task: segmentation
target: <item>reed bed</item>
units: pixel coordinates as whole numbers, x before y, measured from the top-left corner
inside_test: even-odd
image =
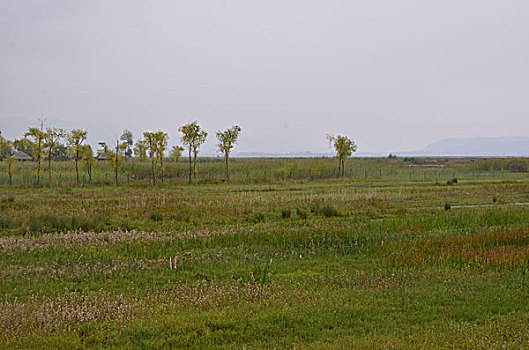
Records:
[[[71,170],[61,185],[0,184],[0,348],[278,348],[524,348],[528,347],[529,296],[529,176],[508,166],[510,160],[436,160],[446,166],[441,171],[406,168],[424,160],[348,160],[347,166],[359,170],[358,176],[308,178],[304,169],[332,171],[334,164],[330,159],[296,160],[259,160],[237,159],[233,161],[234,181],[228,184],[219,179],[188,185],[184,179],[149,187],[147,177],[118,187],[104,182],[74,186]],[[221,165],[213,158],[198,164],[201,174]],[[127,161],[123,168],[139,174],[146,165]],[[55,164],[56,173],[70,169],[71,164]],[[31,164],[21,164],[18,171],[31,171]],[[452,170],[467,174],[454,181]],[[186,165],[180,164],[167,166],[173,172]],[[266,170],[266,178],[253,173]],[[367,177],[359,175],[366,167]]]

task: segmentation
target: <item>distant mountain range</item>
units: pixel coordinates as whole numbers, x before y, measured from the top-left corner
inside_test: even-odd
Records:
[[[380,152],[359,152],[354,154],[354,157],[387,157],[390,153],[402,157],[425,157],[430,156],[437,157],[441,156],[456,157],[499,157],[522,156],[529,156],[529,137],[481,137],[477,138],[451,138],[442,140],[428,145],[421,150],[412,151]],[[304,157],[324,157],[335,156],[332,152],[319,153],[311,152],[266,153],[262,152],[238,152],[235,157],[268,157],[272,158],[279,157],[291,158]]]
[[[439,141],[426,146],[420,153],[429,155],[458,156],[529,156],[529,137],[481,137],[475,138],[462,139],[452,138]]]
[[[529,137],[480,137],[478,138],[451,138],[442,140],[428,145],[421,150],[412,151],[378,152],[359,152],[354,154],[354,157],[387,157],[390,153],[402,157],[438,157],[442,156],[453,157],[498,157],[529,156]],[[283,157],[287,158],[318,157],[328,157],[335,155],[331,152],[324,152],[320,153],[312,152],[264,153],[266,152],[239,152],[234,155],[237,157],[263,157],[276,158]]]

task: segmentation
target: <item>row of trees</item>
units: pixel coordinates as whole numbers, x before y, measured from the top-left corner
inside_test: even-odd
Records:
[[[67,154],[61,154],[61,159],[73,159],[75,163],[76,179],[78,185],[80,181],[79,172],[79,163],[83,161],[90,183],[92,179],[92,173],[94,158],[94,153],[91,146],[84,143],[87,139],[87,130],[75,129],[68,132],[63,129],[55,128],[44,129],[42,123],[40,128],[29,128],[22,139],[11,142],[3,137],[0,129],[0,159],[7,163],[9,176],[12,177],[12,166],[15,161],[13,155],[16,150],[23,151],[31,155],[37,164],[36,173],[36,184],[40,183],[42,165],[43,159],[47,158],[48,164],[48,175],[51,181],[52,173],[52,159],[57,156],[57,149],[65,150]],[[115,147],[110,147],[104,142],[99,143],[98,156],[110,162],[114,170],[116,184],[119,185],[119,172],[123,158],[130,158],[134,154],[141,160],[145,161],[149,159],[151,163],[151,177],[154,184],[160,179],[164,182],[165,170],[164,161],[169,139],[168,135],[165,131],[143,132],[143,138],[135,144],[131,131],[125,130],[120,138],[116,139]],[[181,126],[178,130],[182,135],[180,140],[183,146],[176,145],[169,151],[169,157],[176,162],[180,161],[183,151],[187,149],[187,158],[189,162],[189,184],[197,175],[197,161],[200,148],[206,141],[208,134],[197,122],[193,122]],[[241,131],[240,126],[234,126],[226,130],[216,132],[218,151],[224,158],[226,177],[226,182],[230,180],[229,164],[231,151],[238,142]],[[335,149],[338,161],[338,172],[342,177],[345,171],[344,164],[346,158],[352,155],[357,149],[355,142],[346,136],[327,135],[329,146]]]
[[[0,130],[0,158],[8,164],[8,174],[12,178],[12,167],[16,160],[14,157],[15,151],[22,151],[30,155],[37,162],[36,177],[36,183],[40,184],[41,173],[43,160],[47,157],[48,163],[48,174],[51,181],[52,171],[51,162],[54,155],[54,150],[58,148],[65,149],[69,156],[60,155],[61,160],[74,158],[75,162],[75,166],[77,175],[77,182],[79,182],[79,161],[85,157],[92,165],[93,157],[91,145],[82,145],[87,136],[87,132],[83,130],[73,130],[67,134],[63,129],[53,128],[49,128],[44,131],[44,127],[38,128],[31,127],[24,135],[24,138],[12,142],[3,137]],[[66,140],[66,145],[60,142]],[[89,173],[91,175],[91,166]]]
[[[50,180],[52,175],[52,160],[56,154],[55,149],[65,150],[67,154],[61,154],[60,160],[71,159],[75,160],[76,180],[79,185],[79,163],[84,162],[90,182],[92,181],[92,173],[94,158],[94,153],[91,146],[84,143],[87,139],[87,130],[75,129],[68,132],[63,129],[53,128],[44,129],[42,123],[40,128],[29,128],[22,139],[11,142],[0,135],[0,159],[7,163],[9,176],[12,177],[12,166],[15,161],[13,156],[16,151],[22,151],[30,155],[37,163],[36,174],[36,184],[40,183],[42,165],[43,159],[48,158],[48,172]],[[97,152],[99,157],[108,161],[112,164],[114,170],[116,184],[119,185],[119,173],[122,159],[132,157],[133,153],[141,160],[151,160],[151,177],[155,185],[159,176],[164,181],[165,171],[164,160],[168,145],[168,135],[165,131],[143,132],[143,139],[134,144],[133,133],[126,129],[120,137],[116,139],[115,147],[110,147],[104,142],[99,143],[100,148]],[[180,161],[183,151],[187,148],[189,163],[189,183],[196,177],[198,156],[201,145],[205,143],[208,133],[195,121],[181,126],[178,130],[182,133],[181,140],[183,146],[176,145],[170,150],[169,157],[176,162]],[[241,130],[238,125],[223,131],[217,131],[218,151],[223,155],[226,169],[226,178],[229,183],[229,162],[231,151],[238,142]]]

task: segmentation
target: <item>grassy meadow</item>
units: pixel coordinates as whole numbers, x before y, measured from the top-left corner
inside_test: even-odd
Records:
[[[33,186],[34,163],[17,164],[11,186],[4,169],[0,174],[0,348],[11,348],[337,348],[529,348],[529,174],[525,172],[528,160],[442,160],[347,159],[345,178],[333,176],[335,160],[323,159],[234,159],[230,184],[223,180],[223,163],[217,159],[201,160],[195,184],[186,185],[186,163],[168,164],[164,182],[149,186],[149,165],[130,161],[122,164],[120,187],[113,185],[112,169],[106,164],[96,164],[93,183],[76,186],[72,163],[55,163],[51,181],[44,166],[41,186]],[[408,168],[421,162],[443,164],[443,168]]]

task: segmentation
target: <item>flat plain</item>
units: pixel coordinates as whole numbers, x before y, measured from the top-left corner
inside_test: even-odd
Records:
[[[72,174],[38,187],[22,182],[9,186],[3,176],[0,194],[0,348],[485,348],[529,348],[529,176],[524,172],[509,172],[509,160],[447,163],[442,170],[409,168],[403,161],[375,160],[348,160],[344,178],[333,177],[331,161],[317,160],[237,160],[233,165],[235,177],[229,185],[213,175],[215,166],[222,170],[221,162],[200,164],[201,180],[190,186],[176,176],[154,187],[144,180],[129,184],[130,176],[123,172],[122,186],[105,181],[75,187]],[[71,165],[55,165],[59,170]]]

